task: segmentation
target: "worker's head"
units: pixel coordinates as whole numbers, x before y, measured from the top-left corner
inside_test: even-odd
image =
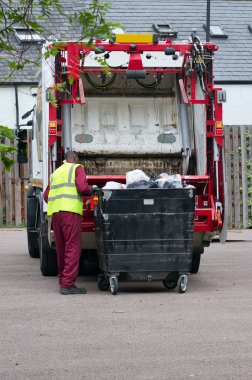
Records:
[[[71,163],[78,163],[79,161],[79,159],[77,153],[73,151],[67,151],[65,154],[65,158],[66,162]]]

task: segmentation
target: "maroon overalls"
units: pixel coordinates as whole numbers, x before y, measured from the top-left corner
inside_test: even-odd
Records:
[[[59,211],[52,216],[57,255],[58,267],[58,275],[60,287],[65,288],[71,288],[75,286],[75,282],[78,274],[79,261],[81,253],[81,236],[82,216],[76,213],[64,211]],[[77,190],[80,195],[91,195],[93,191],[93,187],[88,185],[85,172],[83,166],[77,166],[75,173],[75,182]],[[48,196],[50,188],[49,185],[44,193],[44,198],[45,202],[48,202]]]

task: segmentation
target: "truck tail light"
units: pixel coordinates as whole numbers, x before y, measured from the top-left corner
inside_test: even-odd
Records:
[[[87,200],[86,204],[85,202],[86,209],[90,211],[90,210],[94,210],[95,205],[98,205],[98,197],[96,196],[93,197]]]
[[[98,197],[96,196],[93,197],[93,201],[94,207],[96,204],[97,206],[99,202],[98,201]]]
[[[219,121],[215,123],[215,134],[218,135],[223,135],[223,122],[219,122]]]
[[[55,135],[53,136],[57,135],[57,122],[55,121],[49,121],[49,135]]]
[[[198,197],[199,196],[195,195],[195,206],[198,207]]]

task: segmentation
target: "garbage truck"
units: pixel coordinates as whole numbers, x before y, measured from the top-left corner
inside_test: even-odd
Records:
[[[70,149],[77,152],[88,176],[89,185],[97,184],[101,189],[109,180],[125,183],[125,173],[138,168],[148,175],[161,173],[180,174],[186,183],[195,187],[195,204],[192,273],[198,273],[201,255],[216,234],[224,244],[227,230],[226,196],[223,147],[224,133],[222,118],[222,103],[226,101],[226,92],[214,86],[214,54],[219,48],[211,42],[202,43],[194,31],[187,41],[174,41],[156,34],[117,34],[107,40],[95,40],[91,47],[85,41],[75,42],[46,42],[43,48],[41,80],[39,84],[36,106],[24,116],[33,115],[33,119],[27,123],[32,127],[31,144],[19,141],[23,152],[19,152],[20,163],[27,162],[27,150],[31,161],[31,171],[27,196],[27,234],[30,257],[40,257],[40,268],[44,276],[57,274],[57,265],[52,226],[47,217],[47,205],[43,200],[43,193],[49,182],[50,174],[62,164],[65,152]],[[82,246],[84,254],[88,259],[96,256],[96,246],[94,230],[94,199],[83,198]]]

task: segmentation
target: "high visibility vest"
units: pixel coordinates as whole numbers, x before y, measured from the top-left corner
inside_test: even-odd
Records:
[[[51,174],[50,181],[50,188],[48,196],[48,208],[47,215],[51,216],[55,213],[61,211],[66,211],[76,213],[82,215],[83,213],[83,201],[77,190],[75,182],[75,172],[77,167],[80,166],[79,164],[65,163],[57,169]]]

